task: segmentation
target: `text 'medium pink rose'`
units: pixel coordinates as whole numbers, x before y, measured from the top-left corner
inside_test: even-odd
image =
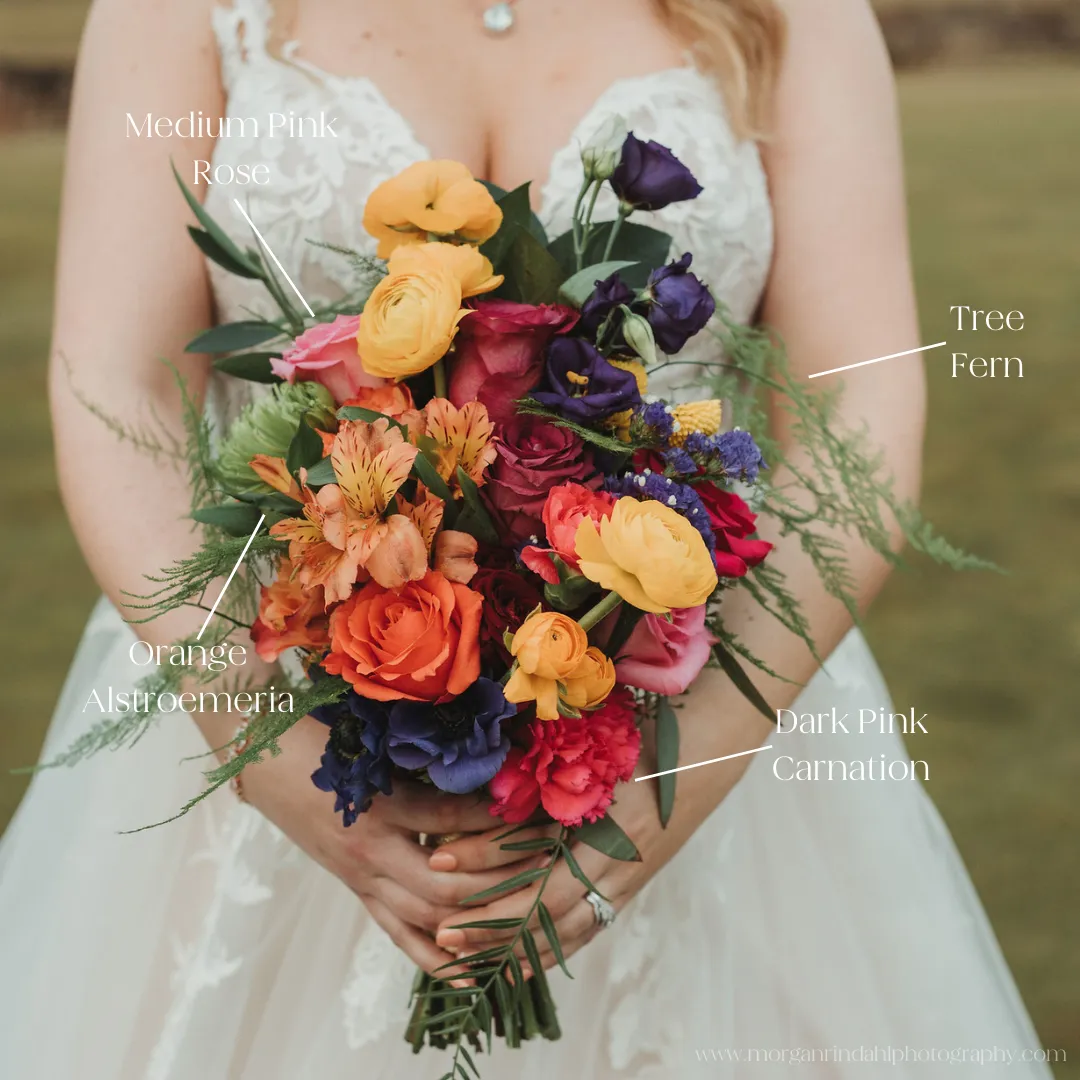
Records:
[[[548,547],[528,546],[521,551],[521,562],[548,583],[559,584],[559,573],[553,557],[558,556],[570,569],[577,570],[578,566],[575,545],[576,532],[581,521],[587,517],[597,524],[604,518],[609,517],[616,500],[610,493],[592,490],[580,484],[568,483],[552,488],[547,497],[542,516]]]
[[[512,402],[527,395],[542,379],[544,349],[555,334],[569,331],[577,321],[578,315],[572,308],[556,305],[533,305],[495,299],[477,302],[471,315],[461,323],[455,343],[455,351],[450,371],[449,400],[459,408],[472,399],[483,403],[493,421],[506,420],[515,414]]]
[[[291,383],[297,380],[319,382],[329,391],[339,405],[356,395],[361,388],[382,386],[385,380],[364,372],[358,353],[356,339],[360,316],[339,315],[333,322],[317,324],[299,336],[281,358],[271,358],[271,368],[275,374]]]
[[[657,694],[676,695],[685,692],[707,663],[715,640],[705,625],[706,607],[702,605],[694,608],[672,609],[669,620],[663,615],[648,613],[638,622],[622,650],[622,657],[616,664],[616,677],[619,682]]]

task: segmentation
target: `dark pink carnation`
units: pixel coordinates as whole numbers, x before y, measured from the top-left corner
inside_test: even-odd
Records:
[[[528,727],[529,747],[513,747],[505,763],[489,785],[495,802],[490,811],[510,823],[526,822],[540,806],[555,820],[571,828],[600,819],[611,804],[616,783],[630,780],[640,755],[641,735],[637,727],[632,696],[624,687],[616,687],[602,707],[577,719],[565,718],[553,721],[536,721]]]

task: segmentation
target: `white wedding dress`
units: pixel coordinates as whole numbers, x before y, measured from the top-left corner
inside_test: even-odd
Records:
[[[775,754],[812,759],[909,759],[896,735],[780,735],[695,836],[606,931],[572,961],[574,980],[553,974],[564,1038],[480,1059],[485,1080],[789,1076],[778,1057],[789,1049],[819,1052],[804,1074],[817,1078],[1005,1075],[1017,1080],[1049,1076],[1043,1065],[924,1064],[932,1051],[1031,1051],[1038,1042],[951,839],[921,786],[909,782],[782,782],[771,772]],[[133,836],[117,833],[169,816],[199,788],[203,744],[190,720],[176,713],[133,749],[37,776],[0,848],[0,1076],[7,1080],[433,1080],[445,1070],[443,1055],[427,1051],[415,1058],[402,1038],[413,968],[347,889],[225,789],[181,821]],[[361,207],[373,186],[428,153],[368,79],[335,77],[266,51],[267,0],[241,0],[215,14],[230,116],[325,112],[340,117],[336,140],[230,139],[218,143],[217,162],[271,163],[275,183],[250,196],[250,213],[308,298],[325,294],[342,263],[310,238],[371,250],[360,224]],[[552,236],[567,229],[579,179],[578,146],[611,113],[623,114],[636,132],[670,146],[704,184],[704,195],[656,215],[738,319],[752,317],[771,263],[772,224],[767,186],[756,148],[734,139],[713,84],[688,66],[615,83],[595,102],[550,167],[540,213]],[[104,601],[90,620],[48,735],[44,759],[57,754],[97,717],[82,710],[93,689],[129,689],[140,674],[126,656],[134,635]],[[852,632],[797,701],[800,713],[888,708],[888,693],[862,636]],[[213,275],[222,319],[265,305],[249,282]],[[215,186],[208,208],[246,243],[246,229],[230,203],[235,190]],[[900,1058],[897,1065],[863,1063],[891,1047]]]

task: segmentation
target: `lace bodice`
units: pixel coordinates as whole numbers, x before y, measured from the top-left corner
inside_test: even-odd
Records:
[[[337,138],[286,138],[270,135],[264,121],[257,132],[233,133],[217,142],[213,165],[269,165],[273,182],[263,187],[212,186],[205,205],[220,223],[245,245],[251,242],[250,232],[231,201],[238,193],[273,250],[309,300],[336,298],[334,279],[344,268],[339,256],[308,241],[331,243],[374,254],[375,243],[361,227],[362,207],[373,188],[411,163],[430,156],[404,117],[391,107],[376,85],[363,75],[342,77],[317,69],[297,56],[297,42],[286,46],[279,57],[269,53],[270,0],[237,0],[214,11],[214,26],[220,47],[228,117],[266,117],[270,113],[336,117]],[[705,189],[698,199],[640,217],[673,235],[675,253],[693,252],[695,270],[740,322],[750,319],[761,296],[772,255],[772,218],[766,179],[755,144],[738,140],[729,124],[723,100],[711,80],[690,65],[617,80],[583,114],[568,142],[555,153],[543,185],[539,216],[552,238],[568,229],[581,175],[579,149],[610,115],[622,115],[636,135],[666,144],[693,172]],[[229,320],[274,310],[259,285],[211,268],[220,319]],[[704,372],[691,367],[670,368],[656,388],[677,397],[679,387],[702,383]],[[716,346],[705,334],[682,352],[680,360],[704,361]],[[598,202],[598,218],[614,218],[615,196],[606,189]]]

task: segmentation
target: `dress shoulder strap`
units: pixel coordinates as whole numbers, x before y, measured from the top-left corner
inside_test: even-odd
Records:
[[[226,91],[230,92],[243,71],[249,64],[259,62],[270,57],[271,39],[275,24],[275,12],[272,0],[230,0],[216,4],[212,12],[212,24],[221,60],[222,78]]]

